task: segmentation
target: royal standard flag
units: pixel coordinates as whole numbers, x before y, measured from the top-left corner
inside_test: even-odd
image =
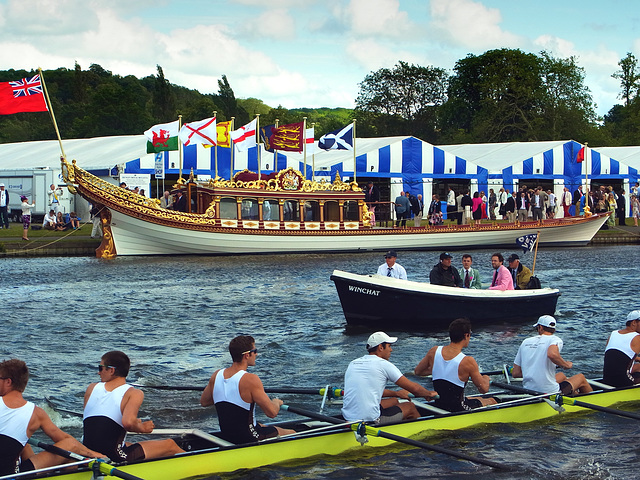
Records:
[[[178,143],[179,123],[177,120],[170,123],[155,125],[143,133],[147,139],[147,153],[156,153],[162,151],[178,150]]]
[[[270,145],[272,149],[282,151],[287,151],[302,152],[304,147],[304,122],[300,122],[298,123],[283,125],[274,130],[270,140]]]
[[[231,121],[226,121],[217,123],[216,127],[217,133],[217,145],[220,147],[224,147],[229,148],[231,145],[231,139],[230,135],[231,127]]]

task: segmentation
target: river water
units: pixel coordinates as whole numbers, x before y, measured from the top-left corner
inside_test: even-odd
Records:
[[[104,351],[123,350],[133,359],[128,381],[173,385],[205,385],[213,371],[230,363],[227,347],[229,340],[240,333],[254,335],[259,354],[254,370],[269,387],[300,387],[343,386],[343,374],[350,360],[362,355],[369,331],[348,332],[335,288],[329,278],[334,268],[361,274],[373,273],[383,261],[381,253],[358,254],[241,256],[231,257],[118,258],[112,261],[83,258],[4,259],[2,265],[3,340],[0,346],[0,358],[24,358],[32,374],[25,396],[43,407],[47,396],[64,409],[81,412],[85,387],[98,379],[96,367]],[[488,426],[439,434],[429,440],[442,446],[522,466],[521,473],[500,473],[443,455],[417,450],[394,449],[313,460],[224,475],[234,479],[382,478],[405,477],[436,478],[539,478],[604,479],[633,477],[640,459],[636,442],[639,422],[596,412],[533,424]],[[621,327],[629,310],[638,309],[638,246],[617,246],[539,250],[534,271],[545,286],[555,286],[562,291],[557,310],[558,334],[564,341],[563,357],[574,362],[572,374],[582,372],[592,379],[601,375],[603,351],[609,331]],[[142,414],[154,419],[157,428],[216,428],[215,413],[199,406],[199,392],[146,391]],[[472,343],[466,352],[476,358],[482,370],[500,369],[504,363],[511,363],[522,340],[533,333],[531,325],[498,325],[473,328]],[[448,342],[447,332],[396,332],[391,325],[386,332],[400,337],[390,358],[403,372],[410,372],[431,346]],[[405,267],[411,280],[427,281],[429,270],[438,260],[437,252],[399,252],[398,262]],[[48,409],[57,424],[79,438],[82,424],[76,416]],[[471,252],[486,284],[491,278],[490,250]],[[281,395],[285,402],[318,411],[321,397]],[[340,405],[328,405],[323,413],[338,414]],[[520,260],[531,268],[533,256],[527,253]],[[295,418],[285,412],[277,418]],[[461,261],[456,252],[454,266]]]

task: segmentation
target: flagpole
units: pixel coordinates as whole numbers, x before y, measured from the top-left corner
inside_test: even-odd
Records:
[[[354,163],[353,176],[353,181],[356,182],[356,121],[354,118],[353,123],[353,132],[352,130],[353,138],[353,159]]]
[[[589,189],[588,178],[589,164],[588,159],[589,153],[588,142],[585,142],[585,160],[584,158],[585,164],[585,189],[586,193],[585,204],[585,208],[584,212],[590,211],[589,204]]]
[[[277,170],[277,160],[278,150],[274,148],[273,156],[274,162],[274,172],[278,171]],[[274,125],[274,129],[277,129],[279,124],[279,119],[277,118],[276,117]]]
[[[179,180],[182,179],[182,168],[183,164],[182,151],[182,142],[178,140],[178,145],[179,165]],[[178,123],[179,121],[178,127],[178,131],[180,131],[182,125],[181,123],[182,115],[178,115]]]
[[[57,137],[61,151],[62,156],[66,161],[66,155],[64,151],[60,135],[55,116],[51,102],[49,97],[48,92],[44,79],[43,73],[40,67],[38,69],[42,85],[44,90],[46,102],[48,106],[49,110]]]
[[[234,166],[234,142],[230,135],[229,139],[230,141],[231,158],[230,156],[230,182],[233,178]],[[234,123],[235,117],[232,116],[230,122],[230,131],[231,133],[234,129]]]
[[[315,181],[315,151],[316,149],[314,144],[314,147],[312,155],[312,181],[316,182]],[[315,122],[312,123],[312,128],[315,128]],[[305,150],[306,148],[306,139],[305,141]],[[306,129],[305,131],[305,138],[306,136]],[[315,143],[315,139],[314,137],[314,141]]]
[[[532,269],[532,276],[533,276],[535,272],[535,268],[537,253],[538,245],[539,241],[540,231],[537,231],[535,249],[533,262]]]
[[[259,118],[260,114],[256,114],[256,130],[255,135],[257,135],[256,144],[257,151],[258,169],[258,180],[261,180],[261,157],[260,140],[259,131],[260,127],[260,123]]]
[[[218,154],[217,147],[218,149],[217,144],[218,143],[217,138],[217,111],[214,111],[214,117],[216,120],[216,142],[214,155],[215,161],[215,175],[214,179],[218,177],[218,159],[217,152]]]

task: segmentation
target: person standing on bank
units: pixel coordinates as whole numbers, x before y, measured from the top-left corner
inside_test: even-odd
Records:
[[[447,196],[447,218],[453,220],[451,219],[457,218],[457,208],[455,192],[451,186],[449,186]]]
[[[627,316],[625,328],[613,331],[608,339],[605,351],[603,373],[603,382],[614,387],[621,387],[630,386],[640,382],[640,364],[634,362],[639,358],[640,350],[640,310],[633,310]]]
[[[462,287],[462,280],[456,268],[451,265],[452,256],[447,252],[440,254],[440,261],[432,269],[429,276],[431,284],[454,287]]]
[[[409,391],[418,397],[422,397],[428,400],[436,396],[437,392],[428,390],[418,384],[407,379],[396,366],[389,361],[392,350],[391,344],[397,341],[398,337],[391,337],[383,332],[375,332],[369,337],[366,347],[368,354],[351,361],[345,373],[344,380],[344,398],[342,414],[346,421],[361,421],[375,422],[377,426],[420,417],[415,405],[411,402],[399,402],[398,398],[409,399]],[[392,390],[385,388],[388,382],[398,385],[402,390]]]
[[[129,373],[130,363],[129,357],[121,351],[110,351],[103,355],[98,366],[100,382],[89,385],[84,397],[83,432],[83,444],[93,450],[101,452],[115,462],[130,461],[163,457],[185,452],[172,439],[150,440],[132,444],[125,442],[126,432],[151,433],[154,429],[154,423],[150,420],[143,421],[137,416],[144,397],[143,392],[126,383],[126,377]]]
[[[232,359],[232,364],[229,368],[216,370],[211,377],[201,396],[200,402],[203,407],[215,405],[222,437],[226,440],[236,444],[253,443],[266,438],[295,433],[294,430],[273,426],[265,426],[256,422],[255,415],[255,408],[257,404],[269,418],[276,418],[284,401],[278,398],[271,399],[264,390],[263,384],[258,376],[247,371],[249,366],[255,366],[258,352],[253,336],[241,335],[232,339],[228,346]]]
[[[23,226],[23,233],[22,240],[29,241],[28,234],[28,230],[31,223],[31,209],[35,207],[35,204],[29,204],[27,197],[23,195],[21,198],[21,203]]]
[[[9,227],[8,208],[9,210],[9,195],[7,190],[5,190],[5,184],[0,182],[0,228],[8,229]]]
[[[616,201],[617,203],[616,216],[618,217],[619,223],[618,221],[619,226],[626,226],[626,203],[625,190],[621,190]]]
[[[566,396],[575,393],[587,393],[593,390],[583,374],[576,374],[568,379],[564,373],[556,373],[556,366],[571,370],[573,363],[564,359],[560,354],[564,342],[555,334],[557,323],[555,317],[548,315],[542,315],[535,325],[537,336],[525,339],[520,346],[515,359],[512,372],[513,378],[523,378],[523,387],[527,389],[542,393],[561,393]]]
[[[424,208],[423,198],[421,194],[419,194],[415,197],[411,198],[412,202],[412,210],[414,214],[414,227],[420,227],[423,216],[423,212]],[[413,200],[415,198],[415,205]]]
[[[406,220],[411,208],[409,198],[406,197],[404,192],[400,192],[400,194],[395,200],[396,223],[395,224],[396,227],[406,227]]]
[[[400,264],[396,263],[397,254],[394,250],[390,250],[384,255],[385,263],[379,266],[377,273],[379,275],[403,280],[407,280],[407,274],[405,269]]]

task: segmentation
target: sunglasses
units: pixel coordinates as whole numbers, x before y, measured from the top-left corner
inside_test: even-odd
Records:
[[[99,364],[98,367],[98,371],[101,372],[104,370],[102,369],[112,368],[116,368],[113,366],[103,365]]]
[[[252,349],[248,351],[242,352],[242,355],[249,353],[249,354],[253,353],[256,354],[258,353],[258,349],[257,348],[253,348],[255,349]]]

